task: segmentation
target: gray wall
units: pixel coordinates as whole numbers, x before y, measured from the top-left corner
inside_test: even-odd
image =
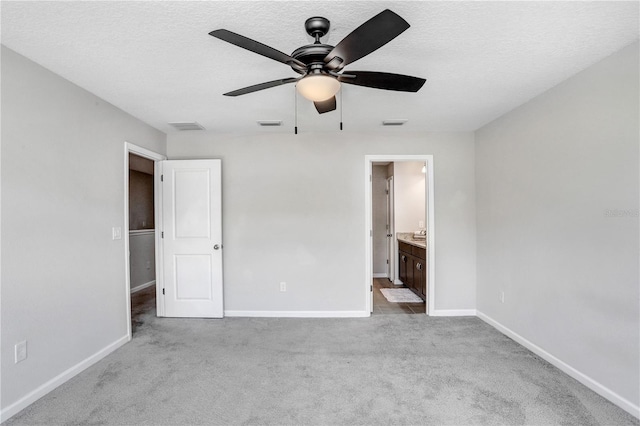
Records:
[[[476,132],[478,310],[636,405],[639,401],[639,223],[637,214],[639,206],[638,44],[636,43],[577,75]],[[500,291],[506,292],[504,304],[499,301]],[[610,210],[627,212],[612,217]]]
[[[153,231],[132,231],[129,236],[130,268],[130,287],[132,292],[139,291],[143,285],[150,285],[156,280],[155,273],[155,235]]]
[[[154,179],[153,174],[144,173],[130,168],[129,173],[129,230],[150,229],[154,229]],[[154,161],[148,160],[153,168]]]
[[[161,153],[165,152],[166,136],[100,99],[8,49],[2,46],[2,147],[1,170],[2,194],[2,289],[1,310],[2,330],[1,343],[2,409],[6,408],[37,388],[126,335],[124,240],[111,240],[111,227],[124,225],[124,142],[128,141]],[[28,359],[14,365],[14,344],[26,339],[28,343]]]
[[[397,134],[392,131],[381,131],[374,134],[332,133],[330,138],[322,134],[303,134],[221,135],[205,132],[185,132],[168,136],[168,154],[170,159],[191,158],[222,158],[222,175],[225,311],[365,311],[365,181],[365,154],[433,154],[435,170],[436,264],[436,309],[475,309],[475,220],[474,139],[472,133]],[[287,281],[287,293],[278,292],[280,281]]]
[[[419,222],[423,221],[423,227],[426,227],[426,216],[425,209],[426,203],[425,196],[426,174],[421,172],[425,162],[407,161],[399,161],[394,163],[394,209],[395,233],[410,233],[419,230]]]

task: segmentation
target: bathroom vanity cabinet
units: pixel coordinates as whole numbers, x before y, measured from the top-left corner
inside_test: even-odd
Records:
[[[403,284],[424,300],[426,300],[426,249],[410,242],[398,239],[399,257],[399,277]]]

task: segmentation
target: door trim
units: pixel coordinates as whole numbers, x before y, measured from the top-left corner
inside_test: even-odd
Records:
[[[365,289],[365,306],[366,312],[371,312],[371,298],[370,291],[373,278],[372,263],[372,192],[371,183],[373,162],[387,162],[420,161],[426,163],[426,172],[425,177],[427,181],[425,187],[427,242],[427,258],[428,262],[427,295],[426,314],[429,315],[435,312],[435,290],[436,286],[435,273],[435,229],[434,180],[433,155],[365,155],[365,174],[364,179],[365,197],[365,280],[363,288]]]
[[[130,153],[155,161],[154,176],[158,171],[158,161],[166,160],[166,156],[126,141],[124,143],[124,210],[123,231],[125,266],[126,319],[127,329],[127,341],[130,341],[132,337],[131,318],[131,294],[130,271],[130,259],[129,252],[130,248],[129,237],[129,155]],[[161,205],[157,185],[154,184],[154,205],[156,229],[159,223],[158,219]],[[160,284],[158,269],[159,233],[155,231],[155,242],[156,266],[156,294],[158,293],[157,289]],[[161,305],[157,303],[157,306]]]

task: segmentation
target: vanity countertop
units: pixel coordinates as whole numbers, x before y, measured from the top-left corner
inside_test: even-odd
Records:
[[[413,237],[413,233],[397,233],[397,238],[398,240],[418,247],[426,249],[426,243],[425,239],[414,239]]]

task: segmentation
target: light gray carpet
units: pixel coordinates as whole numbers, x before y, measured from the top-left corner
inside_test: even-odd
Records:
[[[142,317],[133,341],[46,396],[8,421],[7,425],[58,424],[162,424],[376,425],[399,424],[418,425],[517,424],[540,425],[639,425],[637,420],[476,318],[431,318],[421,315],[389,315],[358,319],[260,319],[229,318],[221,320],[157,319],[148,313]]]

